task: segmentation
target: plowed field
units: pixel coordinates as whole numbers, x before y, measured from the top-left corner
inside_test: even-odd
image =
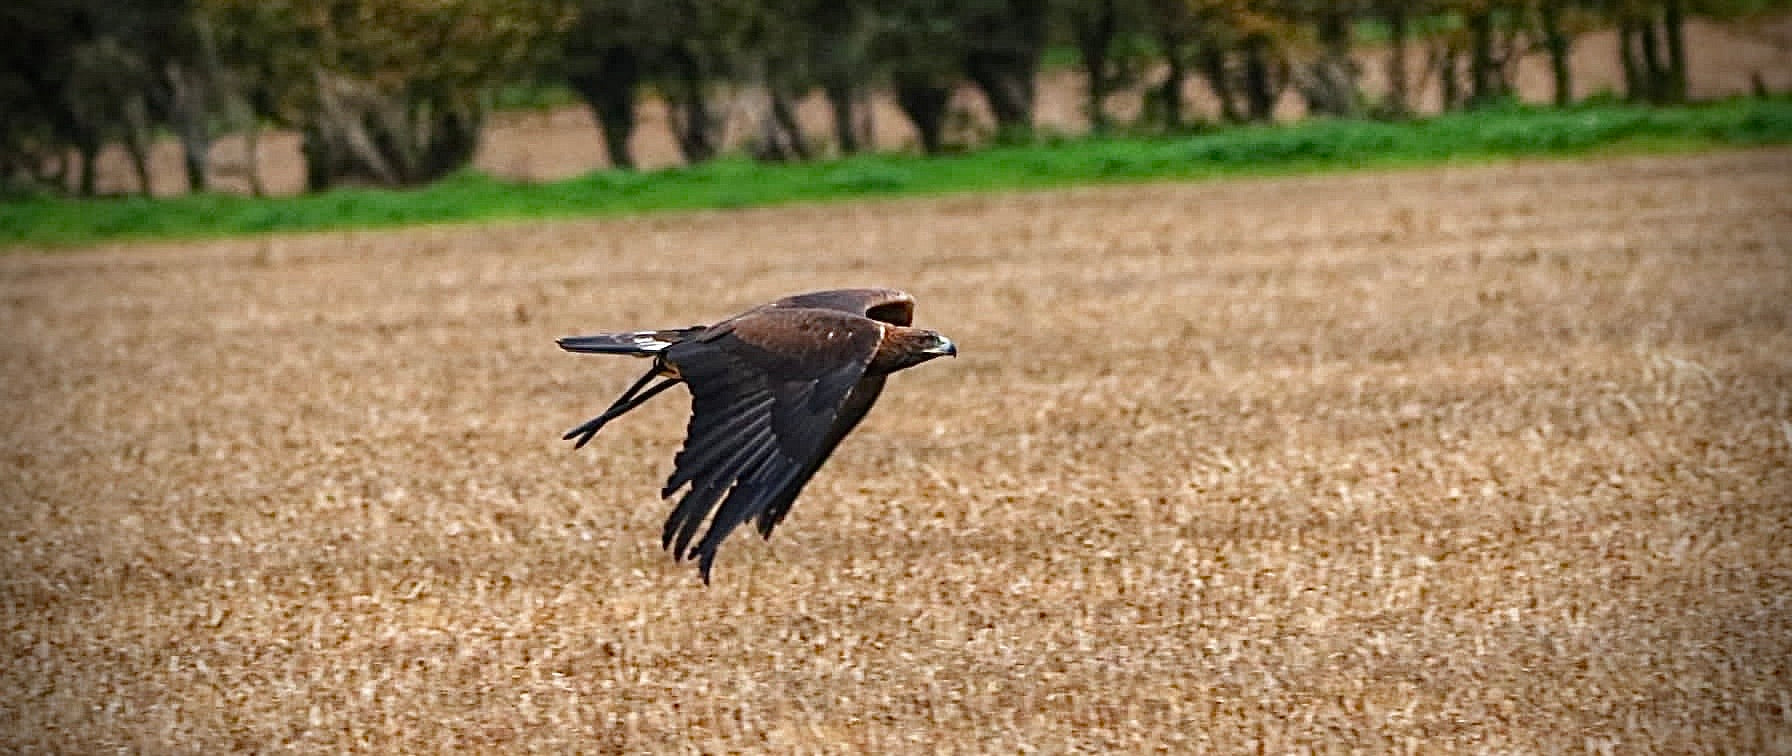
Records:
[[[0,257],[0,429],[0,748],[66,752],[812,751],[945,752],[1200,750],[1222,753],[1358,746],[1377,752],[1785,751],[1792,748],[1792,150],[954,198],[530,225],[323,234]],[[902,286],[919,297],[919,322],[954,337],[962,354],[897,375],[866,423],[815,480],[770,543],[741,532],[724,547],[711,588],[658,549],[662,483],[684,428],[682,390],[626,418],[578,453],[557,438],[623,389],[641,363],[558,352],[552,337],[591,330],[690,325],[793,291],[862,283]]]

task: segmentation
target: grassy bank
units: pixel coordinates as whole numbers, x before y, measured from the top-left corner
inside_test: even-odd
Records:
[[[1731,101],[1691,107],[1656,109],[1611,105],[1559,110],[1522,109],[1454,115],[1400,124],[1348,121],[1314,121],[1281,126],[1237,128],[1177,138],[1087,138],[991,149],[942,159],[890,154],[805,164],[761,165],[735,158],[689,168],[642,173],[600,172],[561,182],[525,185],[467,173],[416,191],[344,190],[315,195],[260,199],[228,195],[88,200],[34,199],[0,204],[0,246],[71,246],[115,239],[172,238],[505,219],[556,218],[678,209],[729,208],[859,197],[1050,187],[1090,183],[1193,179],[1395,167],[1522,157],[1679,151],[1792,142],[1792,99]]]

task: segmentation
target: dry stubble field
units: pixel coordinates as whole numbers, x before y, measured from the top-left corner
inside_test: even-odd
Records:
[[[9,750],[177,753],[491,750],[1264,751],[1362,746],[1372,751],[1788,751],[1792,739],[1792,150],[1090,190],[516,226],[316,235],[0,257],[4,315],[4,567],[0,745]],[[871,282],[916,291],[922,321],[955,337],[964,355],[897,375],[871,418],[812,484],[770,544],[741,532],[724,550],[711,589],[658,549],[658,489],[682,431],[683,393],[634,414],[576,454],[556,436],[613,398],[640,363],[559,353],[551,338],[591,329],[686,325],[791,291]]]

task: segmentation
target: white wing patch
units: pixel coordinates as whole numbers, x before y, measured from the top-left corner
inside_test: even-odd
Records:
[[[674,343],[657,337],[656,332],[648,331],[630,333],[630,341],[638,348],[645,352],[656,353],[668,348]]]

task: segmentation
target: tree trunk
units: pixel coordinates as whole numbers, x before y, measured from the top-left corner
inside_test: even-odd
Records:
[[[1684,39],[1684,9],[1682,0],[1664,0],[1663,23],[1668,56],[1667,67],[1667,85],[1664,94],[1666,100],[1677,103],[1686,101],[1688,93],[1688,73]]]
[[[1663,102],[1667,81],[1666,70],[1660,54],[1658,36],[1654,19],[1646,19],[1641,22],[1639,30],[1639,45],[1641,50],[1645,82],[1646,98],[1649,102],[1658,103]]]
[[[810,5],[805,21],[816,40],[809,47],[808,67],[829,105],[833,138],[840,156],[851,155],[863,149],[876,147],[867,122],[871,108],[866,95],[873,55],[870,51],[877,28],[877,14],[866,4],[841,2]]]
[[[688,165],[696,165],[715,157],[720,150],[717,119],[710,106],[710,100],[702,67],[688,50],[673,50],[672,55],[672,69],[675,75],[667,92],[667,106],[671,108],[672,134],[677,141],[677,147]]]
[[[1459,50],[1451,43],[1445,43],[1434,49],[1435,67],[1439,77],[1440,96],[1443,111],[1456,110],[1462,103],[1461,83],[1458,68],[1458,60]]]
[[[587,56],[569,56],[567,82],[588,105],[597,119],[610,165],[619,170],[633,170],[636,166],[630,147],[630,141],[637,124],[636,102],[642,74],[638,57],[633,50],[622,47],[611,47]]]
[[[1550,58],[1553,84],[1554,102],[1557,107],[1568,107],[1574,101],[1570,55],[1571,40],[1561,27],[1561,0],[1541,0],[1538,9],[1545,45]]]
[[[806,138],[795,116],[790,95],[774,85],[766,84],[761,87],[764,95],[763,110],[760,114],[760,132],[758,142],[754,147],[754,158],[769,162],[782,162],[794,160],[807,160],[810,156]]]
[[[408,128],[393,123],[402,120],[402,115],[394,112],[404,107],[366,82],[330,73],[319,67],[314,70],[318,99],[303,130],[302,152],[307,161],[307,186],[309,191],[324,191],[345,180],[356,180],[383,186],[396,186],[404,183],[404,155],[394,155],[392,136],[408,134]]]
[[[1273,63],[1269,59],[1270,53],[1270,41],[1260,35],[1252,35],[1244,42],[1244,95],[1248,110],[1248,117],[1251,121],[1268,122],[1273,119],[1275,105],[1278,93],[1274,81]]]
[[[94,197],[97,192],[97,178],[96,171],[98,154],[100,150],[100,144],[98,139],[83,138],[77,142],[76,146],[78,153],[81,174],[78,191],[79,195],[85,197]]]
[[[1047,32],[1048,4],[1045,0],[1007,0],[999,4],[1000,10],[975,12],[964,29],[972,46],[963,58],[963,70],[984,95],[995,118],[1000,139],[1023,138],[1032,131],[1037,71]]]
[[[129,95],[119,106],[119,125],[123,130],[122,142],[137,180],[139,193],[145,197],[153,196],[152,179],[149,164],[149,153],[153,138],[149,120],[147,96],[140,93]]]
[[[321,127],[314,125],[304,128],[301,144],[301,152],[306,165],[306,192],[317,193],[326,191],[334,185],[335,177],[332,166],[336,161],[336,150],[329,140],[324,137]]]
[[[419,158],[404,178],[407,184],[422,184],[440,179],[470,163],[476,151],[484,120],[483,110],[476,106],[458,106],[451,103],[438,102],[429,104],[414,111],[423,124],[411,132],[428,134],[420,146]]]
[[[777,86],[771,90],[772,115],[790,139],[796,156],[799,160],[807,160],[812,157],[807,138],[795,113],[794,98],[790,93]]]
[[[834,136],[841,154],[848,155],[857,153],[861,148],[861,139],[857,129],[858,121],[859,98],[853,82],[846,77],[830,77],[823,83],[823,93],[830,106]]]
[[[401,99],[401,95],[381,93],[352,81],[339,81],[304,130],[302,150],[307,162],[307,188],[319,192],[347,180],[383,186],[411,186],[436,180],[466,165],[472,159],[483,124],[483,112],[476,106],[426,98]]]
[[[687,90],[681,98],[673,103],[675,110],[673,121],[674,129],[681,154],[688,164],[698,164],[714,158],[718,152],[713,115],[706,95],[698,86]]]
[[[202,193],[208,188],[208,167],[211,138],[210,130],[212,77],[208,73],[189,66],[176,63],[166,67],[166,77],[168,88],[168,117],[175,129],[183,150],[183,163],[189,193]]]
[[[1184,129],[1184,108],[1183,91],[1187,77],[1186,63],[1182,51],[1185,41],[1168,32],[1159,36],[1166,62],[1166,77],[1155,89],[1154,95],[1165,131],[1176,132]]]
[[[1110,71],[1109,54],[1118,23],[1117,12],[1113,0],[1095,0],[1091,13],[1077,13],[1072,15],[1072,23],[1079,53],[1084,65],[1088,81],[1086,108],[1092,131],[1099,133],[1106,132],[1109,126],[1105,105],[1114,77]]]
[[[1471,14],[1467,20],[1470,36],[1471,51],[1470,72],[1471,85],[1470,104],[1474,107],[1482,107],[1492,104],[1503,95],[1501,73],[1494,58],[1494,37],[1493,18],[1491,13],[1483,11]]]
[[[123,142],[138,182],[139,193],[145,197],[153,196],[152,176],[149,166],[149,139],[145,131],[139,131],[136,125],[129,126],[132,132]]]
[[[676,140],[687,164],[697,164],[714,158],[719,151],[717,130],[718,126],[707,96],[705,79],[696,60],[689,53],[679,52],[674,55],[673,62],[676,74],[670,93],[671,122]]]
[[[183,161],[189,193],[202,193],[209,189],[208,172],[210,142],[209,135],[201,135],[183,131],[181,138],[183,150]]]
[[[1324,54],[1307,68],[1307,76],[1302,89],[1310,112],[1319,115],[1347,117],[1355,114],[1357,100],[1356,81],[1356,65],[1350,56],[1350,17],[1346,12],[1331,11],[1320,14],[1316,26]]]
[[[905,75],[898,73],[893,78],[893,89],[899,107],[915,127],[924,152],[930,155],[939,154],[944,149],[943,128],[952,93],[949,87],[936,84],[924,76]]]
[[[967,56],[966,72],[983,94],[996,121],[998,131],[1005,135],[1023,135],[1031,130],[1035,89],[1034,66],[1017,57],[995,54],[973,53]]]
[[[1409,27],[1408,10],[1404,2],[1394,2],[1387,7],[1385,17],[1389,30],[1390,57],[1388,63],[1389,95],[1384,111],[1387,116],[1397,118],[1405,117],[1410,113],[1408,73],[1408,51]]]
[[[260,170],[259,157],[259,146],[260,124],[252,113],[244,132],[245,154],[245,168],[252,196],[259,198],[266,194]]]
[[[1212,40],[1202,42],[1199,57],[1200,67],[1210,89],[1220,104],[1222,119],[1229,123],[1237,123],[1245,120],[1239,108],[1230,70],[1226,58],[1226,51]]]
[[[1636,49],[1637,23],[1634,19],[1626,18],[1620,21],[1618,34],[1620,59],[1625,83],[1626,98],[1632,101],[1640,101],[1646,98],[1646,86],[1643,71]]]

